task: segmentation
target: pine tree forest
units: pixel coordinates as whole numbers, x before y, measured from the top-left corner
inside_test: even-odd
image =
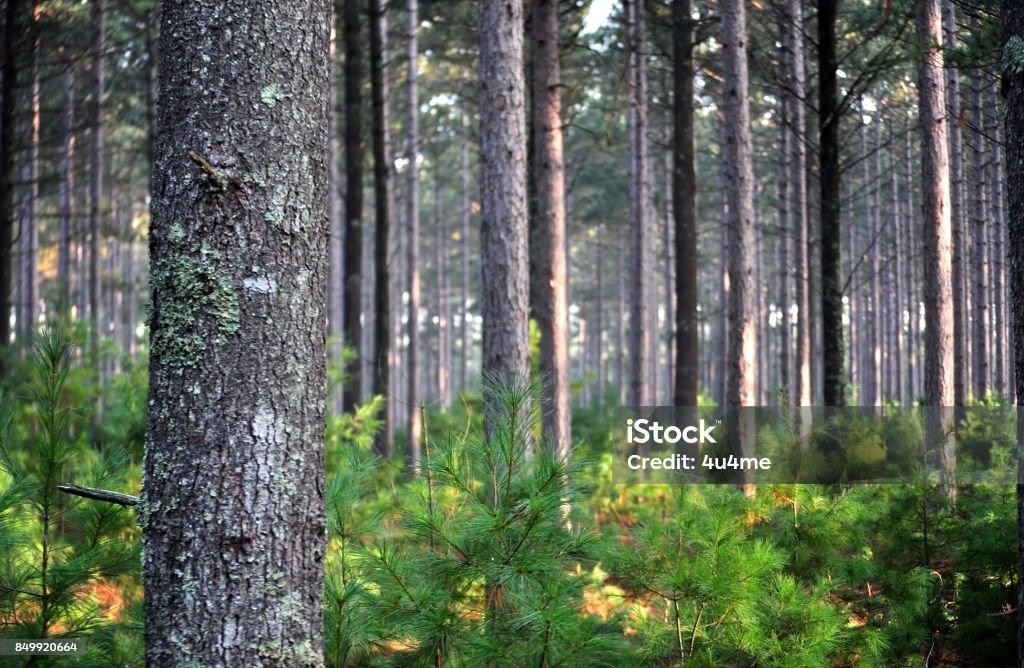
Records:
[[[0,665],[193,668],[502,667],[1024,667],[1024,390],[1024,2],[1007,0],[0,0]]]

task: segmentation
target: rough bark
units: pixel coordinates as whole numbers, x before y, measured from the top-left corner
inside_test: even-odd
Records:
[[[569,369],[569,339],[566,263],[566,221],[560,88],[561,84],[558,0],[536,0],[533,7],[532,26],[532,69],[533,168],[536,191],[536,233],[537,245],[534,255],[537,265],[533,272],[538,277],[534,310],[540,333],[540,369],[546,383],[542,411],[543,430],[550,444],[560,456],[567,456],[571,445]]]
[[[672,192],[675,234],[675,290],[677,302],[675,312],[675,357],[674,402],[676,406],[696,406],[698,394],[699,355],[698,348],[699,323],[698,318],[698,260],[696,206],[696,152],[694,134],[694,94],[693,31],[690,0],[679,0],[673,5],[674,41],[673,155]]]
[[[371,94],[372,100],[372,147],[373,157],[375,226],[374,263],[375,286],[374,299],[373,393],[388,400],[391,389],[390,340],[391,342],[389,243],[392,205],[391,180],[390,114],[388,106],[389,84],[385,67],[388,52],[387,11],[385,0],[371,0],[369,9]],[[375,442],[375,451],[386,458],[391,458],[394,433],[394,421],[387,419]]]
[[[1005,123],[1007,210],[1009,239],[1008,258],[1010,290],[1010,300],[1013,312],[1012,329],[1015,393],[1019,408],[1024,393],[1024,316],[1024,249],[1024,6],[1016,0],[1001,0],[1002,44],[1002,88],[1006,106]],[[1018,550],[1016,625],[1017,667],[1024,668],[1024,485],[1020,476],[1024,471],[1024,461],[1018,460],[1017,504]],[[1018,407],[1017,430],[1019,452],[1024,431],[1024,422]]]
[[[744,0],[724,0],[721,4],[723,49],[723,160],[725,175],[725,190],[729,205],[728,226],[728,334],[725,407],[729,409],[756,405],[757,340],[754,298],[753,254],[755,241],[754,190],[748,87],[746,10]],[[728,425],[729,442],[737,455],[748,455],[754,435],[748,412],[735,415]],[[749,496],[753,494],[753,486],[744,484],[744,492]]]
[[[150,247],[152,289],[149,422],[139,519],[143,527],[147,665],[161,666],[323,666],[323,561],[326,549],[324,505],[325,305],[327,261],[327,127],[330,5],[325,2],[282,3],[265,0],[230,0],[208,6],[165,2],[162,9],[160,99]]]
[[[954,358],[953,339],[954,325],[952,271],[952,223],[950,205],[949,152],[943,57],[941,46],[941,16],[937,0],[921,0],[916,4],[915,19],[918,42],[918,103],[922,141],[921,153],[924,268],[923,275],[925,315],[925,392],[927,404],[934,407],[954,406]],[[948,418],[943,410],[932,410],[927,425],[927,447],[934,448],[935,463],[948,473],[955,467],[952,439],[946,436]],[[946,493],[954,494],[955,488],[947,485]]]
[[[344,216],[344,269],[343,308],[344,340],[353,355],[349,363],[343,391],[343,409],[350,412],[361,401],[362,295],[363,236],[362,231],[363,201],[363,149],[362,124],[363,50],[360,12],[363,0],[344,0],[343,11],[344,84],[344,149],[346,180]]]
[[[418,0],[407,0],[406,48],[407,64],[406,174],[406,198],[407,252],[406,256],[409,292],[408,317],[408,344],[405,371],[407,390],[405,406],[409,455],[409,464],[415,469],[419,468],[421,429],[420,404],[421,400],[418,358],[420,293],[419,254],[419,229],[420,223],[418,153],[419,130],[418,107],[418,44],[417,39],[418,17]]]
[[[823,354],[823,378],[824,402],[826,406],[842,406],[845,402],[845,386],[843,370],[843,355],[844,349],[842,315],[841,245],[839,139],[840,122],[837,85],[836,22],[837,0],[822,0],[818,6],[819,126],[819,151],[821,226],[820,234],[821,308]]]
[[[529,372],[528,323],[528,276],[526,177],[526,139],[523,64],[523,8],[521,0],[481,0],[479,17],[480,51],[479,61],[480,113],[481,261],[487,270],[481,272],[483,331],[483,350],[482,367],[485,373],[507,377],[525,377]]]

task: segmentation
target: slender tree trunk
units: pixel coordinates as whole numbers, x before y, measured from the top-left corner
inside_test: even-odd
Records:
[[[954,406],[954,354],[953,339],[954,325],[952,273],[952,225],[950,203],[949,151],[943,58],[941,47],[941,16],[937,0],[920,0],[916,6],[917,37],[922,51],[918,58],[918,88],[920,123],[922,139],[922,186],[924,233],[924,296],[926,325],[925,334],[925,392],[928,405],[935,407]],[[928,419],[927,448],[934,448],[938,466],[948,475],[956,468],[951,439],[947,435],[945,410]],[[956,490],[947,483],[946,490],[951,496]]]
[[[975,68],[971,72],[971,121],[975,131],[967,135],[971,156],[971,176],[970,219],[973,248],[973,307],[972,368],[974,399],[978,401],[984,398],[988,389],[989,363],[988,339],[991,333],[989,320],[988,247],[986,236],[987,202],[987,177],[982,136],[986,129],[981,99],[981,71]],[[972,16],[971,23],[972,33],[977,31],[977,19]],[[958,130],[953,130],[954,134],[959,134]]]
[[[451,324],[447,260],[447,241],[449,236],[443,213],[440,173],[438,170],[435,174],[435,260],[437,273],[438,353],[437,383],[439,400],[443,410],[450,410],[452,402],[451,397],[452,365],[450,336]]]
[[[650,405],[652,401],[649,372],[651,353],[649,328],[651,252],[652,238],[647,200],[649,187],[647,157],[646,41],[645,34],[644,4],[642,0],[624,0],[627,19],[627,32],[629,43],[629,108],[630,184],[630,239],[631,255],[630,284],[630,403],[636,406]]]
[[[1012,337],[1015,342],[1024,341],[1024,263],[1021,256],[1024,252],[1024,59],[1021,54],[1024,46],[1024,5],[1014,0],[1001,0],[1002,89],[1006,104],[1005,131],[1009,245],[1007,256],[1009,260],[1010,301],[1012,306]],[[1024,464],[1018,459],[1017,508],[1018,546],[1016,638],[1018,668],[1024,668],[1024,484],[1022,478]],[[1015,393],[1018,407],[1024,395],[1024,346],[1014,345]],[[1024,414],[1017,408],[1017,436],[1019,450],[1024,432]]]
[[[89,306],[91,329],[91,350],[98,366],[100,338],[100,274],[99,267],[101,224],[101,202],[103,190],[104,152],[104,134],[103,121],[104,111],[105,70],[104,53],[106,48],[105,31],[105,0],[93,0],[93,14],[92,85],[92,142],[90,159],[89,270]]]
[[[163,4],[161,87],[151,233],[151,327],[149,423],[140,516],[145,542],[143,568],[147,665],[323,667],[323,562],[326,549],[324,501],[325,307],[327,260],[327,110],[329,99],[329,5],[324,2],[281,3],[268,0],[230,0],[215,5]]]
[[[754,189],[748,87],[746,10],[744,0],[725,0],[721,3],[723,51],[723,123],[725,139],[722,158],[726,175],[725,190],[729,205],[728,228],[728,298],[729,332],[725,406],[729,409],[755,405],[757,381],[757,337],[754,307],[753,260],[752,256],[755,240]],[[737,414],[728,424],[729,443],[736,454],[747,456],[754,434],[746,414]],[[744,483],[744,492],[749,496],[753,494],[753,487]]]
[[[966,263],[966,240],[963,208],[961,204],[963,183],[962,142],[958,120],[961,116],[959,70],[953,66],[945,70],[945,86],[946,118],[952,120],[946,122],[948,135],[950,214],[952,230],[953,333],[954,406],[966,406],[969,363],[967,352]],[[942,0],[942,35],[944,48],[951,53],[956,49],[956,12],[953,0]]]
[[[526,176],[526,136],[523,68],[523,9],[521,0],[482,0],[480,4],[480,55],[479,60],[480,106],[481,261],[489,268],[482,273],[483,371],[498,376],[524,378],[529,374],[528,317],[528,280]],[[495,407],[489,406],[485,409],[490,413]]]
[[[362,296],[362,266],[363,244],[362,226],[363,204],[363,152],[362,121],[363,51],[360,10],[363,0],[344,0],[343,11],[344,85],[344,148],[346,179],[344,218],[344,273],[343,306],[344,340],[353,355],[346,374],[343,395],[343,410],[352,411],[361,400]]]
[[[991,156],[990,205],[992,216],[990,229],[996,231],[990,235],[993,260],[989,268],[994,297],[992,301],[991,328],[993,337],[995,375],[998,383],[996,390],[1001,393],[1014,394],[1015,385],[1012,379],[1013,357],[1010,352],[1013,348],[1013,338],[1010,322],[1013,318],[1008,311],[1007,286],[1007,253],[1005,248],[1007,227],[1004,223],[1004,188],[1003,147],[1005,143],[1000,140],[1002,130],[999,110],[1001,106],[996,86],[991,86],[991,97],[987,106],[986,133],[993,138],[989,147]]]
[[[331,342],[328,358],[333,363],[339,363],[342,358],[342,348],[344,336],[344,259],[342,250],[344,241],[344,204],[340,195],[344,189],[341,183],[338,110],[336,17],[332,11],[332,26],[329,59],[331,70],[328,115],[328,200],[329,248],[327,300],[328,330]],[[341,388],[335,387],[332,392],[331,403],[336,414],[344,410],[341,398]]]
[[[826,406],[842,406],[845,402],[843,365],[842,290],[840,240],[841,236],[840,225],[839,106],[838,102],[836,40],[835,32],[837,0],[822,0],[818,6],[819,123],[821,234],[820,244],[821,264],[821,307],[824,374],[824,401]]]
[[[13,280],[12,245],[15,237],[14,224],[14,166],[15,150],[14,133],[10,131],[14,123],[19,67],[15,44],[17,37],[20,12],[22,4],[19,0],[6,0],[0,57],[3,63],[3,74],[0,86],[0,374],[7,368],[3,353],[7,351],[11,337],[10,325],[12,286]]]
[[[461,278],[460,323],[460,391],[467,392],[469,385],[469,311],[470,289],[470,246],[469,242],[471,209],[470,203],[469,132],[469,116],[464,110],[461,115],[462,129],[461,170],[461,237],[460,241],[462,273]]]
[[[39,207],[39,153],[40,131],[40,50],[39,25],[42,6],[37,1],[33,7],[30,31],[32,72],[30,95],[29,141],[25,174],[28,187],[25,191],[26,204],[22,219],[19,265],[21,272],[21,292],[18,322],[26,344],[31,345],[37,320],[37,302],[39,298],[39,274],[37,270],[39,246],[39,225],[37,220]]]
[[[597,391],[591,403],[599,409],[603,407],[606,383],[603,336],[604,326],[604,293],[603,275],[604,251],[603,231],[599,227],[596,243],[595,283],[594,323],[596,383]]]
[[[809,223],[807,193],[806,107],[805,103],[806,87],[804,41],[803,0],[787,0],[785,8],[789,30],[788,68],[791,91],[791,136],[789,141],[790,159],[790,179],[792,191],[791,217],[795,234],[794,273],[795,301],[797,309],[794,391],[793,396],[797,406],[810,406],[812,402],[810,353],[811,349],[811,323],[809,249]]]
[[[625,241],[622,227],[619,227],[617,237],[617,248],[622,249],[616,256],[617,303],[616,307],[616,365],[615,369],[617,390],[620,404],[625,404],[627,395],[625,367],[626,349],[624,320],[626,308],[625,266]]]
[[[72,203],[72,195],[74,188],[74,155],[75,147],[74,114],[75,103],[74,92],[74,63],[68,63],[64,72],[63,83],[65,102],[63,117],[63,129],[60,168],[60,179],[58,199],[58,264],[57,271],[60,294],[60,310],[65,313],[70,312],[71,302],[71,245],[73,208]]]
[[[418,45],[417,40],[418,18],[418,0],[407,0],[406,48],[407,62],[407,106],[406,185],[407,265],[409,292],[408,317],[408,343],[405,373],[407,385],[406,405],[409,463],[414,470],[419,468],[421,431],[420,405],[421,401],[418,356],[419,333],[420,285],[419,262],[419,230],[420,224],[418,156],[419,129],[417,80],[418,74]]]
[[[678,0],[673,6],[674,38],[674,85],[673,112],[674,118],[672,195],[675,232],[675,256],[676,260],[675,291],[677,302],[675,316],[675,358],[674,403],[678,406],[696,406],[699,388],[698,315],[698,265],[696,199],[696,162],[694,110],[694,78],[692,13],[690,0]]]
[[[788,144],[790,135],[789,126],[789,96],[783,93],[776,108],[778,116],[777,141],[777,190],[776,194],[777,246],[778,265],[777,270],[777,301],[779,312],[778,337],[778,385],[784,390],[786,403],[791,404],[793,400],[790,384],[790,348],[788,306],[790,302],[789,279],[790,275],[789,260],[790,233],[789,216],[790,195],[789,190],[789,167],[790,153]]]
[[[533,7],[532,26],[532,68],[533,168],[536,191],[536,250],[537,300],[534,310],[540,332],[540,367],[546,386],[543,408],[543,430],[558,456],[567,456],[571,443],[569,369],[569,335],[566,262],[566,222],[560,85],[558,0],[536,0]]]
[[[862,321],[866,328],[865,347],[865,357],[863,390],[861,405],[878,407],[882,404],[881,387],[882,370],[881,360],[880,331],[882,324],[879,299],[880,254],[882,251],[879,239],[879,214],[875,192],[877,173],[872,172],[873,161],[870,157],[873,150],[867,137],[868,131],[868,124],[862,123],[860,127],[864,177],[863,189],[865,206],[865,220],[866,242],[862,252],[867,256],[868,290],[866,317]],[[855,343],[851,337],[851,346]]]
[[[390,355],[391,328],[390,311],[390,275],[389,259],[391,216],[393,206],[391,190],[391,172],[392,166],[390,140],[389,85],[385,64],[388,56],[387,9],[384,0],[371,0],[369,9],[372,115],[372,147],[374,162],[375,229],[374,260],[375,284],[374,301],[373,394],[384,397],[389,404],[392,391]],[[375,441],[375,452],[386,458],[391,458],[394,436],[394,423],[388,418]]]
[[[894,361],[895,387],[895,397],[899,406],[908,406],[909,400],[905,378],[906,340],[904,321],[906,310],[906,301],[904,295],[904,275],[907,249],[904,244],[904,224],[901,208],[901,196],[899,188],[900,176],[897,166],[899,162],[895,149],[890,149],[892,188],[892,200],[893,210],[891,219],[895,227],[893,245],[895,252],[895,261],[893,286],[895,293],[896,316],[895,329],[895,346],[896,356]]]

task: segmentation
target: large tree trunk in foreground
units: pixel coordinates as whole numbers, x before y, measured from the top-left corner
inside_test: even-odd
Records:
[[[160,100],[150,248],[152,293],[149,421],[140,517],[145,543],[143,570],[147,664],[154,666],[322,666],[323,627],[325,342],[327,249],[327,110],[329,85],[329,4],[322,2],[281,3],[269,0],[232,0],[212,5],[164,3],[162,18]]]
[[[502,376],[525,377],[529,372],[528,328],[528,281],[526,176],[523,59],[523,9],[521,0],[482,0],[480,4],[480,85],[481,263],[488,268],[482,272],[483,372]]]
[[[1015,374],[1014,380],[1018,410],[1017,429],[1019,449],[1024,438],[1024,424],[1019,407],[1024,396],[1024,346],[1019,344],[1024,341],[1024,6],[1017,0],[1001,0],[1002,38],[1002,83],[1006,100],[1005,131],[1008,207],[1009,248],[1007,254],[1009,271],[1012,337],[1015,343],[1013,355]],[[1018,536],[1017,611],[1016,637],[1018,668],[1024,668],[1024,486],[1021,475],[1024,475],[1024,459],[1018,459],[1017,507]]]
[[[675,233],[675,255],[676,261],[675,290],[677,302],[675,315],[676,339],[674,390],[674,403],[678,406],[696,406],[698,393],[698,276],[697,224],[696,217],[696,150],[694,140],[693,65],[693,31],[690,0],[677,0],[673,7],[674,37],[674,80],[675,88],[673,104],[674,119],[672,193]]]
[[[536,206],[537,244],[537,301],[535,311],[540,331],[540,368],[546,382],[543,412],[544,433],[558,454],[567,456],[571,440],[569,394],[569,340],[566,262],[566,222],[560,91],[558,0],[537,0],[534,5],[532,55],[533,59],[532,100],[534,150],[533,155],[537,202]]]

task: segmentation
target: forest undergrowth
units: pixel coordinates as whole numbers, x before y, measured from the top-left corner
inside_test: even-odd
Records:
[[[327,420],[329,549],[325,593],[327,666],[742,666],[1010,666],[1014,657],[1015,491],[1011,485],[962,485],[953,500],[933,478],[902,485],[761,485],[750,499],[731,486],[613,485],[611,429],[607,410],[580,407],[573,415],[576,440],[572,461],[557,460],[537,433],[538,386],[489,382],[483,388],[496,410],[484,428],[482,397],[466,395],[452,414],[427,411],[423,467],[417,472],[373,454],[380,400]],[[86,653],[75,657],[0,657],[1,665],[143,666],[140,534],[133,509],[62,494],[56,485],[74,483],[137,495],[144,447],[147,378],[143,367],[126,365],[102,393],[91,369],[64,333],[39,337],[32,359],[15,361],[0,411],[0,638],[76,638],[85,640]],[[858,439],[884,447],[887,439],[921,438],[920,427],[904,416],[857,425]],[[961,440],[1012,440],[1014,426],[972,416],[959,425]]]

